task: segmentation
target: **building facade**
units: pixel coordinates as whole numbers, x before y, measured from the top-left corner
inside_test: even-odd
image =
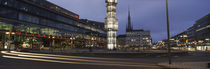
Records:
[[[117,48],[121,50],[122,49],[128,48],[126,46],[125,48],[126,42],[126,35],[118,35],[117,38],[117,43],[118,47]]]
[[[152,39],[150,35],[150,31],[148,31],[141,29],[134,30],[132,26],[131,21],[130,11],[128,11],[128,23],[126,29],[126,46],[135,47],[139,48],[138,47],[148,46],[148,47],[152,45]]]
[[[178,40],[179,39],[180,40],[181,39],[182,40],[184,36],[187,41],[188,39],[188,42],[196,42],[200,40],[204,41],[205,40],[210,38],[209,34],[210,36],[210,30],[209,32],[210,28],[210,14],[207,15],[203,17],[197,21],[196,22],[193,26],[187,29],[186,31],[182,32],[181,33],[174,36],[171,38],[174,38]]]
[[[131,30],[133,31],[126,32],[126,44],[130,46],[138,46],[136,47],[145,46],[151,46],[152,42],[151,36],[150,35],[150,31],[140,30]]]
[[[196,22],[193,27],[195,28],[195,32],[194,30],[196,36],[195,37],[196,40],[202,40],[209,39],[210,38],[209,34],[210,36],[210,14],[207,15],[203,17],[197,21]]]
[[[104,42],[104,40],[106,33],[104,30],[105,29],[97,28],[99,26],[94,26],[86,25],[87,23],[86,22],[79,19],[79,15],[65,9],[47,1],[48,0],[0,0],[0,37],[1,47],[3,48],[7,48],[11,46],[11,45],[16,46],[12,48],[15,49],[24,47],[31,48],[33,48],[40,49],[38,48],[45,47],[59,48],[62,47],[83,47],[89,45],[94,41],[94,43],[100,44]]]
[[[196,23],[194,25],[183,32],[172,37],[176,43],[178,47],[191,48],[199,49],[202,50],[200,49],[204,50],[208,47],[206,46],[210,46],[210,41],[209,43],[210,35],[209,37],[210,33],[210,14],[207,15],[196,21]],[[210,50],[210,47],[209,48]]]

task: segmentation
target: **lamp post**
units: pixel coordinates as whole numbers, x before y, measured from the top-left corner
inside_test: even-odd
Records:
[[[51,52],[53,52],[54,47],[55,43],[55,35],[53,35],[52,40],[51,48]]]
[[[167,34],[168,38],[167,42],[168,40],[167,46],[168,44],[168,54],[169,64],[171,64],[171,52],[170,39],[170,30],[169,23],[169,19],[168,6],[168,0],[166,0],[166,10],[167,24]]]

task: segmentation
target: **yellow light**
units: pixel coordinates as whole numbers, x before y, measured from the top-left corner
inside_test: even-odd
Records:
[[[5,32],[5,34],[9,34],[9,32]]]

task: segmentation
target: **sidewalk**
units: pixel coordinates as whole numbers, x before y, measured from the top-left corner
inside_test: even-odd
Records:
[[[3,61],[2,57],[3,58],[0,50],[0,69],[2,69],[3,65],[2,67],[2,59]]]
[[[170,65],[169,66],[168,62],[158,63],[158,65],[169,68],[174,68],[183,69],[210,69],[210,68],[208,68],[208,63],[210,63],[210,61],[206,61],[208,62],[174,62]]]

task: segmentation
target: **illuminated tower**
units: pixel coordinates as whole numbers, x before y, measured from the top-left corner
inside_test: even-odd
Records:
[[[107,13],[107,17],[105,19],[105,27],[107,31],[107,48],[110,50],[112,50],[117,47],[116,40],[116,33],[118,29],[118,21],[116,17],[116,7],[118,0],[106,0]]]

